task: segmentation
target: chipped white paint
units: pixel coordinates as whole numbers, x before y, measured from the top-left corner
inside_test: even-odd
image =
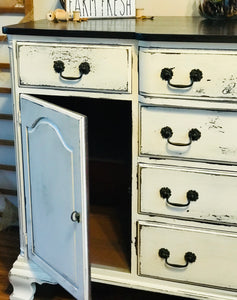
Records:
[[[107,91],[117,93],[131,93],[131,51],[130,47],[122,46],[115,46],[81,45],[35,44],[25,43],[18,46],[20,85],[25,86],[39,86],[67,88],[81,90]],[[81,79],[77,80],[68,80],[60,78],[60,74],[56,73],[54,69],[54,62],[59,60],[63,61],[65,68],[63,75],[70,77],[77,77],[80,75],[79,70],[79,65],[84,62],[90,63],[90,71],[87,75],[83,75]]]
[[[141,213],[153,215],[174,216],[178,218],[217,222],[218,224],[227,223],[237,225],[237,210],[236,201],[237,187],[236,183],[237,179],[237,174],[229,172],[230,173],[213,170],[203,170],[192,168],[178,168],[174,166],[141,165],[139,174],[140,196],[140,209]],[[172,206],[159,194],[162,187],[168,187],[171,191],[171,196],[168,201],[175,204],[187,205],[183,207]],[[198,192],[198,199],[195,201],[191,201],[188,206],[187,192],[191,190]]]
[[[169,108],[146,106],[141,106],[141,133],[140,150],[142,155],[151,156],[167,157],[215,161],[224,161],[227,163],[232,163],[237,164],[237,140],[233,137],[237,136],[237,112],[232,112],[205,110],[191,109]],[[194,128],[199,130],[202,133],[200,139],[192,142],[190,146],[178,146],[170,145],[166,139],[161,136],[161,129],[167,126],[173,130],[173,135],[170,140],[177,143],[185,143],[189,142],[188,132]]]
[[[40,266],[34,265],[28,255],[30,238],[31,214],[29,207],[25,210],[25,178],[23,174],[23,155],[25,163],[28,159],[26,151],[22,151],[22,133],[20,120],[19,97],[24,92],[28,100],[30,94],[41,95],[62,96],[66,99],[69,94],[78,97],[88,97],[125,100],[132,100],[133,147],[132,168],[131,269],[126,272],[106,266],[92,266],[90,279],[102,283],[118,285],[202,300],[236,300],[236,277],[231,278],[231,273],[236,274],[236,262],[231,265],[236,248],[237,227],[232,224],[220,224],[236,221],[236,210],[234,206],[235,194],[230,200],[222,199],[227,187],[231,187],[232,194],[236,192],[235,183],[237,165],[231,166],[231,161],[236,162],[235,152],[236,146],[232,133],[236,136],[235,128],[236,106],[233,100],[231,106],[232,112],[225,112],[227,107],[225,102],[221,103],[221,111],[200,109],[201,98],[199,93],[194,97],[189,98],[179,91],[179,95],[186,99],[187,109],[168,108],[173,105],[173,91],[167,98],[154,98],[159,107],[149,108],[154,115],[145,115],[145,123],[139,124],[138,85],[138,78],[148,80],[156,61],[143,66],[138,75],[137,61],[139,49],[136,42],[131,41],[113,40],[84,39],[80,40],[83,44],[77,45],[78,40],[69,38],[33,37],[14,36],[11,53],[15,91],[14,102],[16,121],[16,134],[18,177],[18,190],[20,199],[21,253],[10,274],[10,279],[15,287],[12,299],[34,299],[34,282],[42,282],[55,283],[57,276],[48,277],[47,273],[43,273]],[[112,64],[104,66],[110,77],[116,76],[114,82],[109,78],[108,83],[102,82],[107,74],[101,71],[99,73],[102,77],[94,76],[93,86],[85,84],[83,89],[70,82],[64,83],[52,69],[52,60],[65,58],[71,69],[65,71],[65,75],[70,76],[76,75],[77,66],[74,70],[74,57],[79,57],[75,52],[75,48],[83,52],[84,57],[88,57],[92,62],[94,57],[103,58],[102,52],[109,54],[108,62]],[[160,201],[157,211],[153,202],[151,209],[147,198],[156,194],[154,190],[150,193],[146,189],[154,188],[156,180],[160,184],[166,184],[167,180],[173,182],[171,187],[174,196],[176,187],[180,195],[190,184],[200,192],[200,201],[189,207],[190,211],[170,213],[170,207],[164,207]],[[182,142],[187,139],[187,131],[191,126],[199,128],[202,134],[201,139],[193,143],[195,151],[189,148],[184,150],[170,149],[169,159],[160,159],[160,143],[157,151],[157,135],[153,135],[156,130],[159,134],[160,119],[167,126],[171,125],[174,135],[175,141]],[[197,264],[180,272],[166,268],[162,260],[156,269],[157,247],[161,241],[163,246],[170,246],[172,262],[177,263],[183,262],[183,250],[197,251]],[[141,190],[143,210],[151,210],[156,215],[139,214],[137,191],[138,186],[137,175],[138,163],[146,165],[148,173],[141,177],[142,182]],[[220,195],[207,203],[203,201],[203,195],[210,194],[219,183]],[[222,282],[221,278],[222,274],[218,277],[216,271],[219,262],[229,273]],[[147,144],[151,150],[147,155],[138,155],[139,141],[142,141],[142,151]],[[138,236],[137,223],[148,225],[147,231]],[[49,240],[50,252],[53,256],[59,252]],[[122,70],[115,68],[118,57],[116,53],[122,53],[120,62]],[[139,125],[147,127],[147,131],[142,128],[142,140],[138,140]],[[195,57],[202,56],[207,50],[196,51]],[[43,208],[43,199],[39,206],[41,210],[48,209],[49,202]],[[54,207],[56,212],[52,218],[57,218],[57,211],[61,211],[63,207]],[[141,261],[144,276],[139,274],[139,265]],[[92,63],[92,75],[98,71]],[[125,54],[130,48],[132,59],[128,59],[129,55]],[[218,160],[230,163],[224,167]],[[213,209],[214,201],[222,203]],[[24,85],[19,86],[19,74]],[[182,188],[176,182],[177,178],[181,180]],[[127,91],[120,91],[128,83]],[[63,221],[59,228],[63,227],[68,221]],[[173,43],[170,48],[174,50],[177,44]],[[207,45],[200,45],[199,48],[207,49]],[[230,204],[231,214],[225,204]],[[40,232],[40,224],[34,230]],[[13,42],[19,39],[19,46]],[[215,164],[208,163],[215,158]],[[214,55],[221,52],[212,50]],[[231,216],[231,221],[228,221],[227,214]],[[60,256],[65,250],[61,247]],[[166,99],[165,108],[161,107]],[[202,94],[204,89],[198,87]],[[202,147],[197,146],[201,140]],[[156,112],[162,110],[162,115]],[[144,143],[144,137],[149,143]],[[233,154],[223,154],[228,151]],[[140,255],[138,260],[136,250]],[[51,63],[50,70],[47,62]],[[27,115],[31,119],[31,112]],[[175,247],[177,253],[173,255]],[[166,280],[158,278],[163,276]],[[143,77],[148,73],[148,78]],[[92,50],[94,55],[90,57]],[[98,90],[93,89],[96,85]],[[40,245],[39,250],[44,246]],[[230,291],[230,287],[235,289]]]
[[[189,97],[191,96],[202,97],[216,97],[221,99],[226,98],[232,101],[236,101],[237,89],[236,80],[237,82],[237,71],[235,65],[237,57],[237,51],[228,51],[198,50],[194,49],[190,50],[170,49],[156,48],[158,49],[142,48],[140,54],[140,60],[139,64],[141,73],[140,82],[140,90],[142,94],[154,95],[158,96],[161,95]],[[202,71],[203,77],[200,82],[194,82],[193,86],[189,88],[174,88],[169,86],[167,82],[160,77],[161,71],[164,68],[172,68],[173,74],[171,81],[174,84],[181,84],[186,85],[190,83],[189,73],[193,69],[198,69]]]
[[[237,273],[237,261],[234,259],[236,251],[237,235],[236,233],[209,230],[201,227],[178,226],[173,226],[170,224],[151,224],[141,223],[139,229],[139,238],[141,246],[139,252],[139,264],[140,268],[139,273],[146,276],[157,277],[163,279],[172,280],[189,284],[197,284],[209,286],[231,288],[237,288],[237,283],[236,279]],[[180,265],[185,265],[184,255],[188,252],[193,252],[196,256],[196,261],[188,264],[186,268],[180,269],[168,266],[158,253],[161,248],[169,249],[170,255],[167,262]]]

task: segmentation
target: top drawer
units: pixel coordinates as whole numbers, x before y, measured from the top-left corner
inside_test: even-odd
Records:
[[[145,95],[148,94],[156,96],[166,95],[203,97],[211,97],[223,99],[223,98],[227,98],[232,101],[236,99],[229,99],[237,96],[237,88],[236,84],[237,78],[237,70],[236,65],[237,55],[236,51],[199,50],[195,49],[189,50],[173,49],[151,48],[141,48],[140,51],[139,63],[140,77],[140,93]],[[172,71],[173,75],[169,82],[161,78],[162,77],[169,78],[170,71]],[[193,69],[192,76],[194,76],[196,81],[192,82],[190,78],[190,73]],[[200,71],[200,70],[203,78],[199,77]],[[161,74],[162,70],[164,70],[162,76]]]
[[[26,43],[22,44],[18,43],[19,81],[20,86],[55,87],[70,89],[95,91],[100,92],[123,93],[131,93],[131,47],[127,46],[88,45],[68,44]]]

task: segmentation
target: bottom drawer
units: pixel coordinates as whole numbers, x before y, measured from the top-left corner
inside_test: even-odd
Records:
[[[152,277],[179,282],[229,289],[237,289],[237,233],[210,230],[201,228],[187,227],[182,225],[176,226],[162,223],[150,224],[152,223],[141,222],[139,225],[139,256],[138,261],[139,271],[139,275]]]

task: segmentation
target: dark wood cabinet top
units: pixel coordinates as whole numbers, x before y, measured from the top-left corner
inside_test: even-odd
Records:
[[[51,36],[70,37],[108,38],[113,38],[132,39],[152,41],[170,41],[193,42],[220,42],[233,43],[237,42],[237,21],[213,21],[204,19],[200,17],[156,17],[152,20],[148,19],[144,20],[138,19],[91,19],[82,23],[72,21],[55,23],[47,20],[43,20],[7,26],[3,27],[3,33],[7,34],[26,35]]]

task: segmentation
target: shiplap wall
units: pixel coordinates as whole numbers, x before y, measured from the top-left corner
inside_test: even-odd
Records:
[[[11,166],[15,166],[15,154],[14,147],[9,145],[4,145],[0,144],[0,166],[1,164],[0,173],[0,189],[16,190],[16,176],[15,171],[3,169],[5,165]],[[0,119],[0,140],[8,140],[12,141],[14,139],[13,128],[13,120]],[[9,93],[0,93],[0,115],[12,115],[12,95]],[[20,14],[0,14],[0,28],[5,25],[15,24],[19,22],[24,16]],[[10,69],[0,68],[0,88],[11,88]],[[0,41],[0,65],[3,64],[9,63],[9,53],[7,41]],[[4,196],[0,194],[0,212],[4,208],[5,202],[5,197],[12,203],[16,206],[17,204],[17,197],[10,195],[4,195]],[[0,34],[2,34],[2,30],[0,30]],[[1,221],[0,226],[1,228]]]

